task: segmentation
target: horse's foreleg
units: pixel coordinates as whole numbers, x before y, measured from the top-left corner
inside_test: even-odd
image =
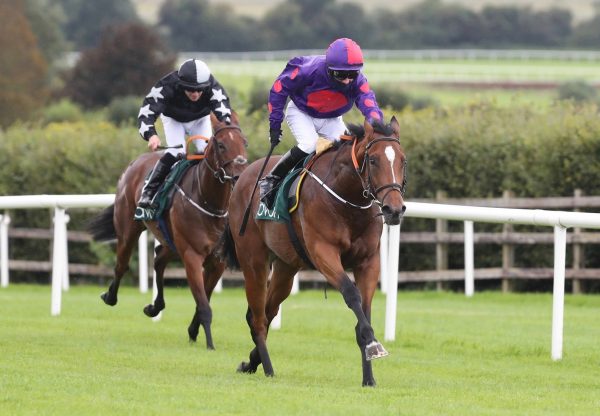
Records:
[[[188,333],[190,341],[196,343],[200,325],[204,328],[205,335],[208,350],[209,349],[214,349],[211,330],[212,316],[212,312],[210,308],[206,309],[201,309],[197,307],[192,320],[188,328]],[[222,275],[225,269],[225,263],[221,262],[213,253],[204,260],[204,286],[207,300],[209,304],[210,299],[215,287]]]
[[[191,249],[182,251],[185,253],[183,257],[188,283],[196,304],[195,312],[191,322],[188,328],[188,334],[190,342],[196,342],[199,331],[200,324],[205,331],[207,349],[215,350],[211,332],[212,312],[206,292],[202,267],[204,260],[202,256]]]
[[[368,361],[388,355],[387,352],[383,347],[375,338],[373,329],[370,323],[370,319],[366,315],[362,305],[361,295],[358,289],[344,272],[344,276],[341,280],[340,285],[340,291],[347,305],[354,313],[358,320],[356,331],[357,340],[361,349],[364,349],[366,361]]]
[[[206,308],[201,308],[197,306],[194,315],[190,324],[188,327],[188,333],[189,339],[191,343],[196,343],[198,334],[200,326],[202,326],[205,334],[206,344],[208,349],[214,350],[215,349],[212,337],[211,327],[212,321],[212,311],[210,307]]]
[[[205,260],[203,265],[204,267],[204,285],[206,294],[209,301],[210,302],[211,297],[214,290],[225,270],[226,264],[219,259],[215,254],[211,253]]]
[[[167,248],[161,245],[160,245],[155,248],[154,268],[156,276],[157,295],[152,304],[146,305],[143,310],[144,314],[149,317],[155,317],[165,308],[164,293],[164,271],[168,263],[174,256],[172,252]]]
[[[379,258],[374,259],[365,262],[365,264],[355,268],[354,273],[356,285],[361,295],[362,305],[362,309],[366,318],[369,323],[371,322],[371,308],[372,300],[377,286],[379,271]],[[362,361],[363,379],[362,386],[375,386],[376,384],[373,374],[371,360],[375,358],[379,358],[387,355],[387,352],[381,344],[375,340],[374,343],[364,338],[360,327],[358,323],[355,329],[356,333],[356,340],[360,350]]]

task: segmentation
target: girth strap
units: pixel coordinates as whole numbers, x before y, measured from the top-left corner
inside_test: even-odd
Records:
[[[296,232],[295,231],[291,220],[286,222],[289,237],[292,244],[297,253],[305,263],[307,265],[312,269],[316,269],[299,240]]]

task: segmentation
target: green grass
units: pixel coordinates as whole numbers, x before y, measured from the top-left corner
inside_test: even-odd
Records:
[[[186,329],[194,307],[191,296],[186,288],[166,288],[167,308],[161,321],[153,322],[140,312],[151,296],[129,287],[122,288],[117,307],[107,308],[97,297],[104,288],[74,285],[63,297],[62,315],[51,318],[49,286],[13,285],[0,290],[0,414],[13,415],[163,414],[344,415],[376,414],[381,415],[591,415],[600,409],[600,379],[596,376],[600,361],[600,325],[597,320],[600,310],[600,296],[566,296],[564,359],[554,363],[550,358],[552,295],[479,293],[469,300],[460,294],[428,292],[399,292],[397,341],[384,343],[391,356],[373,363],[377,388],[361,388],[360,358],[354,340],[355,320],[338,293],[328,289],[326,300],[322,291],[303,291],[284,303],[282,329],[270,333],[270,350],[276,376],[268,380],[261,372],[253,375],[236,374],[235,369],[252,347],[244,316],[246,305],[242,289],[227,289],[213,297],[213,330],[217,351],[205,351],[203,343],[188,345]],[[373,322],[376,333],[382,341],[385,299],[379,293],[374,301]]]

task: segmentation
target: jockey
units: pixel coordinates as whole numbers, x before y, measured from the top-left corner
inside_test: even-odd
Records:
[[[162,78],[153,86],[143,102],[138,117],[139,132],[143,139],[148,141],[148,148],[153,152],[162,144],[154,126],[156,119],[160,115],[163,126],[168,149],[154,167],[150,176],[143,188],[138,206],[142,208],[150,207],[157,190],[177,159],[178,152],[185,152],[185,135],[201,135],[207,137],[212,136],[212,127],[209,113],[213,112],[219,121],[230,123],[231,117],[231,110],[229,100],[224,89],[211,73],[207,65],[202,60],[190,59],[184,62],[177,71],[173,71]],[[198,151],[203,152],[206,145],[206,141],[198,140],[194,142]]]
[[[288,96],[290,100],[285,111],[285,118],[297,144],[281,158],[268,174],[260,181],[260,198],[268,207],[272,206],[275,192],[271,192],[293,166],[315,150],[319,135],[331,141],[339,141],[346,128],[341,115],[351,110],[354,103],[369,122],[383,119],[383,115],[376,101],[375,95],[361,71],[363,64],[363,56],[359,44],[348,38],[340,38],[330,44],[325,55],[303,56],[292,58],[274,83],[270,91],[268,106],[270,114],[270,142],[274,146],[279,143],[282,135],[281,124],[284,118],[284,109]]]

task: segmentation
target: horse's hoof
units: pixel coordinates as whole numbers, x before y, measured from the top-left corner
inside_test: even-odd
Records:
[[[389,354],[381,344],[377,341],[373,341],[365,347],[366,360],[369,361],[387,356]]]
[[[144,314],[147,316],[152,318],[157,316],[160,312],[160,311],[151,304],[145,306],[143,310]]]
[[[241,362],[236,371],[239,373],[247,373],[252,374],[256,372],[256,369],[251,367],[250,364],[250,363],[245,362]]]
[[[197,341],[197,337],[199,332],[198,330],[193,330],[189,328],[188,327],[188,331],[189,339],[190,343],[194,343]]]
[[[117,298],[116,296],[112,297],[108,292],[105,292],[100,295],[100,296],[103,301],[106,305],[113,306],[115,306],[117,303]]]
[[[215,349],[214,344],[210,343],[208,344],[207,345],[207,350],[212,350],[214,351]]]
[[[376,384],[375,380],[371,379],[373,380],[363,381],[362,386],[365,387],[375,387],[376,385]]]

